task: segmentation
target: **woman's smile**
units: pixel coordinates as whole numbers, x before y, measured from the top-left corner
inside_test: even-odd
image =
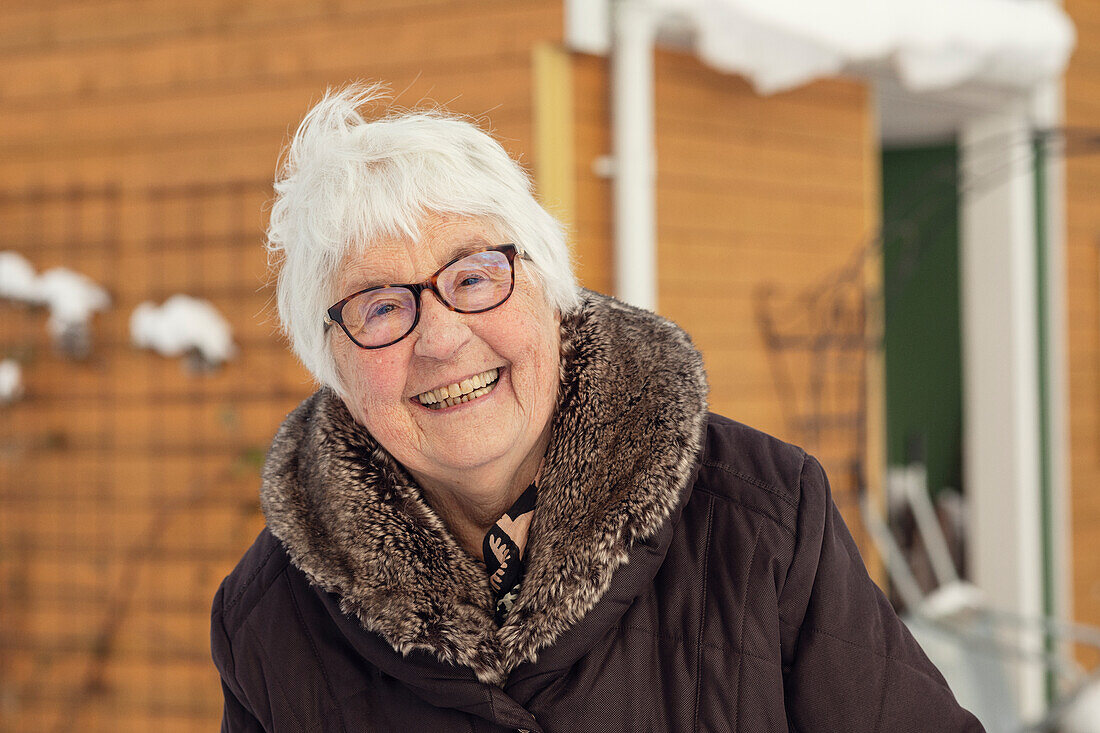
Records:
[[[430,410],[440,410],[452,407],[472,401],[484,396],[493,391],[498,383],[503,367],[490,369],[459,381],[427,391],[415,396],[413,400]]]

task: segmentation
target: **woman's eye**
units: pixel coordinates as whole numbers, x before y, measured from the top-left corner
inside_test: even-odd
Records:
[[[482,282],[485,278],[480,275],[467,275],[458,281],[458,285],[461,287],[467,287],[476,285]]]
[[[401,305],[391,302],[381,302],[372,305],[366,310],[365,315],[367,319],[376,319],[385,317],[401,309]]]

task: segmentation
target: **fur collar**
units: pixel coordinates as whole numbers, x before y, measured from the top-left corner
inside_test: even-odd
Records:
[[[492,622],[490,589],[485,568],[458,545],[408,474],[351,417],[339,397],[321,388],[289,415],[275,437],[264,467],[261,501],[269,530],[282,541],[292,560],[317,587],[340,596],[342,612],[356,616],[365,629],[378,633],[399,653],[424,650],[446,663],[471,668],[481,682],[501,685],[515,666],[531,660],[589,612],[608,588],[614,571],[627,561],[630,545],[655,536],[685,490],[700,449],[706,420],[706,381],[701,357],[681,328],[658,316],[586,290],[581,307],[562,321],[562,382],[527,552],[527,570],[520,594],[502,629]]]

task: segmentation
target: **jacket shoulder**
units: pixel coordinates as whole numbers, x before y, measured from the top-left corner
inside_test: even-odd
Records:
[[[290,564],[289,558],[280,541],[265,527],[235,567],[223,581],[215,599],[213,615],[221,620],[227,633],[232,636],[244,622],[252,611],[262,602],[272,584],[280,577]]]
[[[794,534],[796,530],[798,509],[802,499],[804,470],[809,457],[804,450],[761,431],[725,417],[711,413],[708,417],[705,441],[695,490],[705,492],[765,515]]]

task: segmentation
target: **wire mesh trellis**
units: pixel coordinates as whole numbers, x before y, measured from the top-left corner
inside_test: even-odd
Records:
[[[828,430],[851,434],[840,442],[849,450],[846,465],[852,470],[857,486],[866,487],[867,393],[865,389],[844,390],[845,383],[866,384],[868,358],[882,356],[885,334],[883,325],[884,290],[904,290],[929,242],[934,241],[949,220],[943,208],[957,199],[938,196],[938,188],[949,185],[960,196],[978,193],[1000,184],[1016,162],[1033,160],[1036,144],[1045,148],[1047,155],[1064,157],[1100,152],[1100,133],[1091,129],[1067,128],[1036,131],[1028,143],[1010,151],[1008,159],[997,155],[995,164],[959,171],[952,165],[934,165],[910,183],[908,193],[897,200],[884,219],[893,223],[887,231],[878,230],[854,247],[849,260],[814,284],[795,292],[784,291],[780,283],[763,283],[755,292],[757,326],[767,346],[769,361],[787,428],[809,449],[822,444]],[[970,147],[974,158],[1002,150],[1008,141],[995,135]],[[885,238],[899,242],[896,268],[882,269],[882,246]]]
[[[756,322],[764,339],[788,429],[809,448],[819,445],[827,431],[849,431],[841,443],[848,448],[847,460],[867,519],[880,546],[894,549],[888,556],[891,581],[901,576],[907,586],[912,622],[950,633],[948,643],[958,646],[960,658],[975,664],[972,675],[979,680],[993,669],[1000,678],[1006,675],[999,665],[1024,657],[1050,671],[1053,705],[1050,713],[1028,730],[1055,730],[1086,680],[1096,682],[1100,667],[1087,678],[1060,644],[1066,640],[1094,646],[1099,638],[1096,629],[1065,625],[1049,618],[1021,619],[985,606],[983,601],[963,609],[958,626],[925,616],[919,601],[936,596],[918,583],[905,563],[910,549],[900,546],[885,524],[878,519],[867,496],[869,486],[867,444],[870,405],[867,390],[844,391],[842,384],[848,378],[865,385],[870,361],[882,358],[885,346],[884,313],[885,291],[898,292],[906,287],[929,246],[955,217],[946,216],[943,207],[1002,184],[1018,163],[1036,160],[1039,149],[1049,158],[1100,153],[1100,134],[1096,130],[1068,128],[1036,131],[1027,142],[1005,150],[1009,142],[1000,136],[978,142],[967,151],[977,164],[957,172],[954,165],[934,165],[914,181],[883,218],[891,227],[877,232],[856,247],[849,261],[813,286],[794,293],[780,293],[778,285],[764,285],[756,291]],[[1017,638],[999,636],[1005,627],[1022,624],[1045,629],[1044,650],[1035,652]],[[896,267],[888,269],[881,267],[884,241],[897,243]],[[997,658],[992,668],[980,668],[974,659]],[[1011,698],[996,699],[1010,718]],[[938,189],[948,186],[956,195],[941,197]],[[955,583],[942,584],[935,592],[953,590]],[[801,360],[802,370],[792,370],[790,364]],[[941,540],[942,555],[948,555],[946,542]],[[925,496],[929,517],[933,509]]]
[[[60,264],[88,275],[111,291],[112,308],[93,319],[91,355],[77,362],[53,351],[46,334],[44,310],[0,301],[0,354],[20,361],[27,382],[25,398],[0,409],[0,703],[0,730],[207,730],[220,716],[220,689],[207,652],[209,601],[217,584],[261,525],[256,492],[259,463],[275,426],[308,386],[265,318],[267,298],[260,211],[270,192],[267,182],[247,182],[132,191],[110,186],[10,192],[0,196],[1,249],[18,251],[40,270]],[[129,342],[128,315],[141,300],[161,301],[177,291],[208,299],[230,318],[242,356],[216,372],[197,373],[181,361],[134,349]]]

